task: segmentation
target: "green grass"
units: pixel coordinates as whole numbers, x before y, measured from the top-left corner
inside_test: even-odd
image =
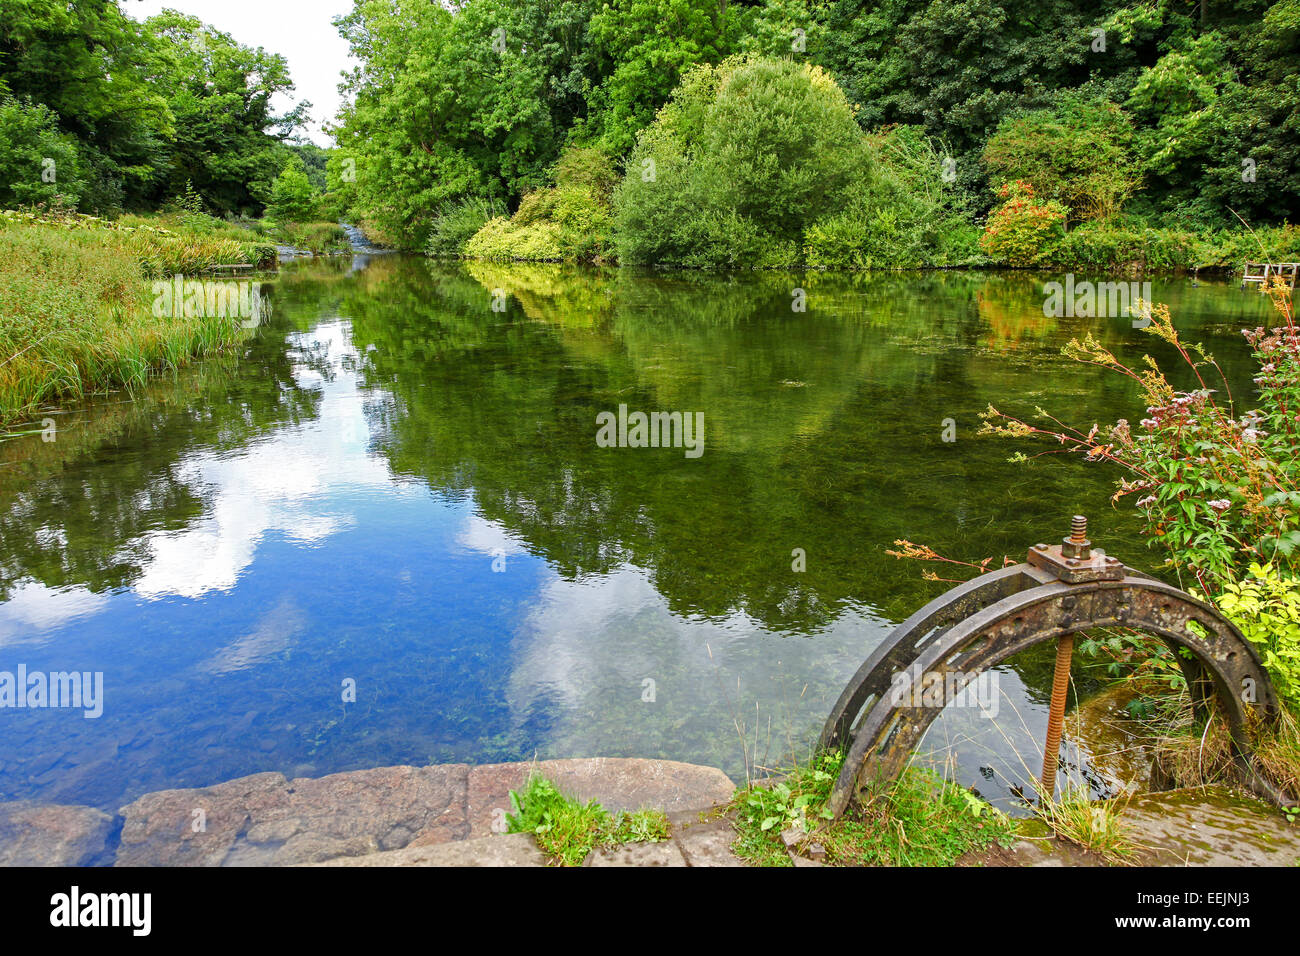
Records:
[[[65,234],[85,245],[96,245],[112,250],[115,254],[138,264],[145,276],[154,277],[177,274],[192,275],[216,265],[238,263],[268,266],[275,262],[276,254],[274,244],[258,237],[254,232],[199,213],[177,213],[145,217],[128,215],[114,221],[59,210],[52,212],[0,210],[0,230],[27,227]]]
[[[827,866],[950,866],[966,852],[986,849],[996,842],[1008,845],[1014,832],[1012,823],[1000,812],[965,789],[924,770],[910,766],[889,790],[876,795],[863,805],[855,805],[839,820],[830,820],[825,807],[842,761],[842,754],[821,754],[772,785],[753,785],[737,792],[732,803],[738,837],[732,851],[752,864],[764,866],[791,866],[780,832],[793,826],[808,833],[806,840],[823,846]]]
[[[1059,799],[1040,799],[1033,804],[1034,814],[1060,838],[1099,855],[1109,864],[1126,864],[1134,862],[1140,848],[1131,839],[1131,828],[1121,819],[1122,812],[1127,803],[1091,800],[1086,786],[1068,788]]]
[[[579,866],[593,849],[636,842],[661,842],[669,839],[669,826],[666,816],[658,810],[642,810],[631,813],[622,812],[611,815],[594,800],[582,803],[564,795],[552,781],[534,773],[521,792],[510,791],[513,814],[508,815],[508,833],[528,832],[533,834],[540,849],[560,865]]]
[[[286,222],[269,226],[269,233],[279,242],[319,255],[351,251],[351,246],[346,232],[339,224],[332,222],[310,222],[302,223]]]
[[[180,367],[192,359],[227,349],[246,335],[238,319],[154,315],[149,276],[181,271],[191,275],[204,263],[240,260],[237,255],[257,256],[256,244],[241,244],[226,238],[183,237],[161,227],[108,224],[85,216],[50,220],[23,213],[1,213],[0,218],[0,428],[7,432],[29,431],[20,424],[44,404],[80,399],[88,393],[141,386],[157,371]]]

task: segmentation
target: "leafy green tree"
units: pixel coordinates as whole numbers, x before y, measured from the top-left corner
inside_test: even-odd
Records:
[[[268,216],[279,222],[303,222],[315,219],[319,198],[318,192],[314,189],[301,159],[295,156],[275,179],[266,211]]]
[[[231,36],[202,24],[198,19],[169,10],[148,20],[143,28],[153,44],[157,76],[153,86],[165,95],[175,122],[166,176],[152,197],[156,201],[179,191],[188,180],[216,213],[259,212],[274,179],[286,161],[289,149],[283,141],[304,121],[309,104],[301,102],[283,116],[273,113],[270,101],[278,94],[292,92],[293,86],[284,57],[238,44]]]
[[[1132,149],[1134,134],[1131,120],[1116,104],[1073,93],[1063,96],[1052,108],[1011,115],[1004,118],[984,149],[983,160],[990,173],[990,184],[996,189],[1016,180],[1030,183],[1037,196],[1062,202],[1075,220],[1110,219],[1140,184],[1141,172]]]
[[[703,65],[688,73],[673,98],[639,139],[616,195],[620,258],[627,261],[717,265],[751,260],[796,262],[805,227],[845,204],[849,185],[857,180],[857,170],[867,159],[865,139],[841,90],[822,69],[792,62],[738,56],[715,68]]]
[[[589,0],[561,0],[555,4],[513,3],[502,0],[473,0],[451,11],[435,3],[398,7],[375,0],[359,0],[352,12],[336,21],[360,65],[346,82],[354,101],[340,115],[337,142],[356,162],[356,203],[364,217],[408,247],[423,247],[434,218],[445,202],[468,194],[515,199],[546,182],[546,171],[558,156],[567,132],[584,110],[581,64]]]
[[[75,206],[87,187],[81,167],[75,138],[57,128],[57,115],[45,105],[20,102],[10,97],[0,99],[0,209],[43,202]]]
[[[140,205],[162,177],[167,164],[167,142],[173,133],[173,113],[156,83],[154,51],[137,23],[124,15],[115,1],[101,0],[73,3],[32,3],[25,0],[0,0],[0,91],[23,101],[44,104],[58,119],[59,128],[77,139],[85,185],[78,190],[82,208],[109,213],[123,204]]]
[[[592,15],[589,27],[594,73],[603,79],[588,97],[592,128],[607,148],[617,153],[631,149],[637,132],[648,125],[676,87],[683,73],[697,64],[715,64],[735,49],[740,36],[737,17],[728,15],[727,3],[707,0],[608,0]]]

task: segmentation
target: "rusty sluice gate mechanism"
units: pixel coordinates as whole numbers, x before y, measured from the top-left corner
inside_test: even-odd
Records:
[[[1024,563],[987,573],[954,588],[924,606],[895,629],[869,656],[843,690],[822,731],[819,748],[848,750],[828,806],[838,818],[856,795],[885,787],[902,772],[941,708],[917,693],[897,693],[897,687],[952,689],[1038,643],[1056,641],[1057,653],[1042,776],[1043,792],[1053,794],[1074,635],[1096,627],[1127,627],[1156,636],[1175,652],[1199,716],[1206,716],[1211,697],[1217,697],[1229,725],[1236,764],[1242,783],[1279,806],[1289,799],[1257,774],[1253,766],[1248,730],[1252,718],[1272,721],[1279,711],[1273,686],[1254,648],[1219,610],[1090,546],[1084,516],[1073,517],[1070,534],[1058,545],[1036,544]],[[1193,658],[1177,652],[1184,647]]]

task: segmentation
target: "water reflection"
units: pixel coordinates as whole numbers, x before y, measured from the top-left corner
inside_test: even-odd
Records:
[[[278,278],[273,319],[241,352],[156,383],[132,401],[110,400],[64,415],[59,441],[0,444],[0,668],[103,670],[107,697],[102,719],[55,711],[1,713],[0,794],[114,807],[152,788],[201,785],[260,770],[313,774],[393,763],[589,755],[659,756],[717,764],[737,776],[806,747],[848,676],[895,622],[945,587],[884,554],[904,536],[958,556],[1017,555],[1080,508],[1099,516],[1098,545],[1143,564],[1133,521],[1108,507],[1109,475],[1074,462],[1013,466],[1008,445],[975,435],[985,406],[1069,408],[1081,422],[1137,413],[1122,382],[1065,362],[1057,353],[1068,336],[1090,331],[1123,356],[1153,348],[1125,319],[1044,319],[1034,277],[943,274],[864,277],[762,274],[721,277],[473,264],[462,267],[380,256],[368,262],[289,263]],[[962,714],[945,715],[928,741],[964,781],[1003,797],[1015,775],[1013,750],[1037,745],[1051,660],[1029,657],[1000,675],[1016,721],[998,723],[1010,749]],[[1244,394],[1247,354],[1234,329],[1258,323],[1263,304],[1228,288],[1171,284],[1155,289],[1210,346]],[[679,449],[598,448],[595,415],[619,406],[704,413],[708,426],[704,456],[688,460]],[[808,313],[790,311],[793,287],[807,290]],[[341,699],[343,682],[356,682],[356,703]],[[943,441],[945,419],[955,422],[957,442]],[[507,293],[505,312],[491,309],[497,289]]]

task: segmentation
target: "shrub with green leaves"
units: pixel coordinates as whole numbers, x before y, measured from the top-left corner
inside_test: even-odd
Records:
[[[1149,544],[1160,549],[1184,585],[1193,584],[1213,598],[1229,583],[1239,581],[1250,565],[1272,563],[1293,577],[1300,573],[1300,417],[1300,332],[1294,322],[1289,288],[1279,279],[1265,289],[1272,297],[1283,325],[1246,331],[1257,364],[1258,405],[1242,411],[1217,386],[1224,374],[1199,345],[1183,343],[1166,305],[1144,303],[1141,310],[1145,331],[1170,345],[1197,384],[1192,390],[1176,390],[1158,364],[1149,356],[1143,369],[1130,368],[1089,335],[1066,345],[1065,354],[1088,364],[1112,370],[1129,378],[1138,389],[1147,413],[1135,426],[1124,419],[1104,430],[1100,428],[1040,428],[991,408],[987,416],[990,431],[1014,437],[1045,436],[1093,460],[1113,462],[1125,470],[1114,498],[1133,496],[1143,517]]]
[[[1113,217],[1141,183],[1141,168],[1132,148],[1134,136],[1132,120],[1118,105],[1075,92],[1063,96],[1049,109],[1042,109],[1005,117],[985,147],[982,157],[995,190],[1015,181],[1027,183],[1040,198],[1059,201],[1075,220],[1105,220]]]
[[[1003,202],[989,215],[979,246],[993,261],[1017,267],[1025,267],[1051,261],[1056,246],[1064,236],[1067,211],[1063,205],[1053,200],[1036,201],[1033,186],[1018,180],[1006,184],[998,191]]]
[[[295,156],[284,168],[274,181],[266,211],[268,217],[280,222],[305,222],[315,218],[320,196],[311,182],[301,159]]]
[[[437,258],[455,258],[465,254],[468,241],[492,219],[506,216],[506,206],[498,199],[471,196],[447,202],[442,205],[434,219],[425,251],[426,256]]]
[[[863,165],[870,162],[867,142],[842,91],[825,71],[807,64],[751,57],[734,57],[715,67],[702,65],[689,72],[651,126],[642,132],[614,196],[620,261],[702,266],[787,264],[800,261],[805,228],[844,209]]]
[[[594,848],[636,842],[661,842],[669,839],[669,824],[665,814],[656,810],[643,810],[610,814],[593,799],[584,803],[565,796],[552,781],[538,774],[532,774],[522,791],[510,791],[510,797],[513,813],[507,815],[507,833],[533,833],[540,849],[562,865],[579,866]]]
[[[1215,603],[1257,648],[1277,692],[1296,712],[1300,713],[1300,578],[1284,573],[1272,564],[1251,563],[1243,580],[1226,582]]]
[[[555,186],[533,190],[524,196],[513,217],[506,219],[502,214],[489,219],[463,244],[463,252],[467,257],[493,260],[564,261],[591,261],[608,257],[613,249],[613,222],[610,200],[614,173],[608,156],[596,149],[572,147],[562,155],[554,170]],[[439,239],[440,224],[436,221],[429,249],[442,248],[452,240]],[[465,215],[466,221],[483,210],[476,207]]]

